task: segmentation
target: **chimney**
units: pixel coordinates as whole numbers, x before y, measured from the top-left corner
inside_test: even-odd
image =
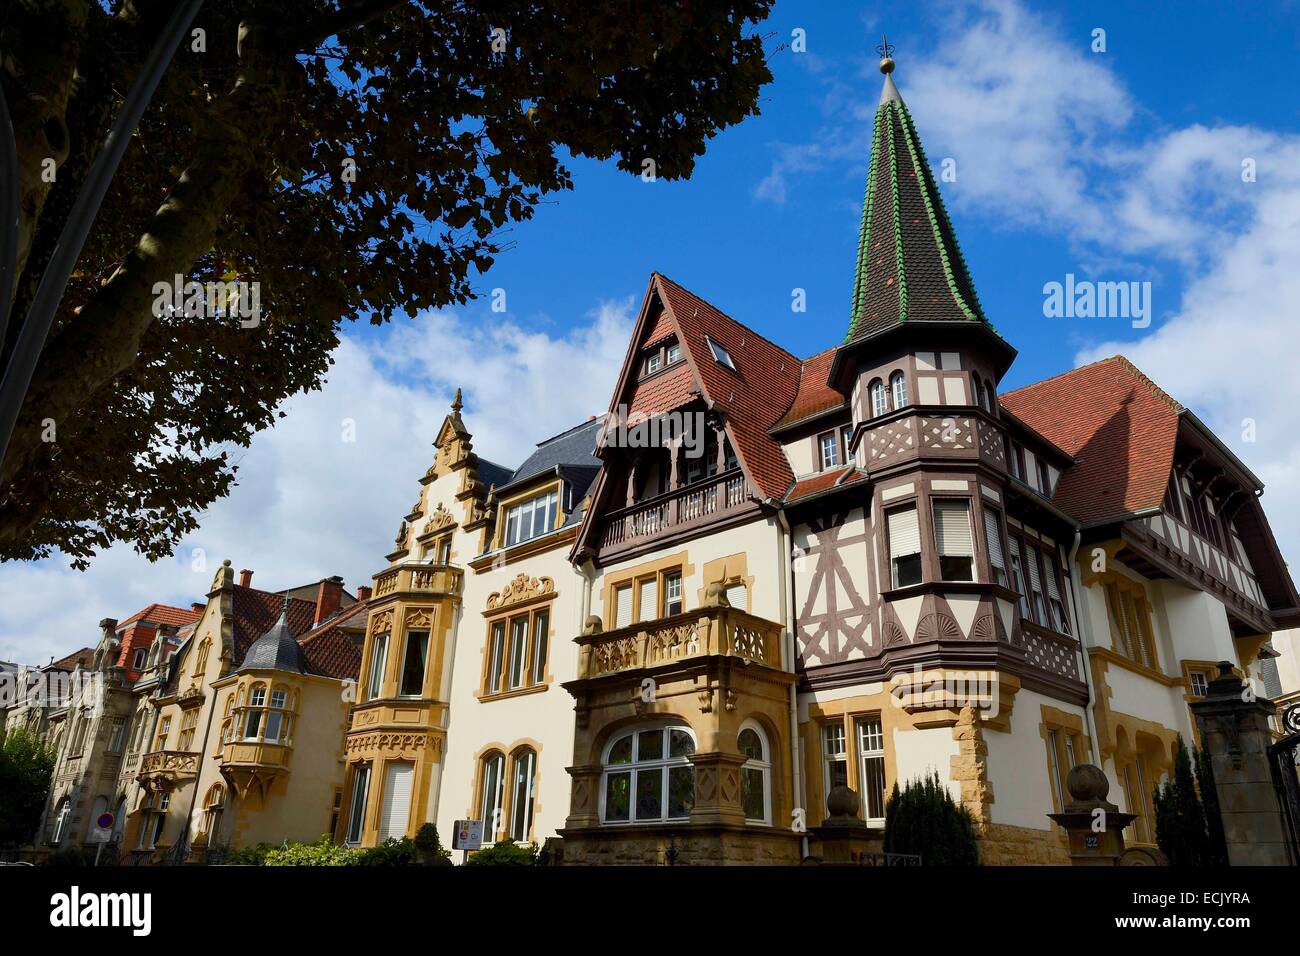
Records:
[[[340,608],[342,595],[342,579],[339,575],[322,580],[319,585],[313,626],[319,625],[323,621],[337,612]]]
[[[191,610],[196,613],[202,614],[206,608],[206,604],[201,602],[191,602]]]
[[[370,585],[357,586],[356,596],[359,603],[365,603],[371,598],[372,589]]]
[[[254,571],[243,568],[240,573],[239,583],[241,587],[250,587]]]

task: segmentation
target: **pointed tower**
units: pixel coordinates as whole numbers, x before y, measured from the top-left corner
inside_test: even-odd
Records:
[[[895,357],[906,356],[915,373],[962,371],[964,376],[907,376],[916,382],[906,397],[916,404],[979,404],[986,383],[996,383],[1013,359],[1016,351],[997,334],[984,313],[908,109],[891,76],[895,66],[885,42],[880,67],[885,79],[875,120],[854,277],[849,327],[830,370],[830,383],[842,391],[860,393],[861,403],[855,402],[856,421],[871,417],[873,409],[867,381],[855,382],[856,374],[890,362]],[[947,355],[953,368],[945,367],[942,355]],[[890,391],[888,379],[881,382]]]

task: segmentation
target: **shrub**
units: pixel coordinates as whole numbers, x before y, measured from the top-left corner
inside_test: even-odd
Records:
[[[287,842],[281,846],[266,851],[263,866],[344,866],[356,864],[362,851],[333,844],[328,836],[323,836],[313,844],[293,843]]]
[[[492,846],[479,850],[471,855],[466,864],[470,866],[526,866],[537,865],[537,848],[535,843],[523,848],[509,840],[503,840]]]
[[[1169,860],[1171,866],[1196,867],[1226,864],[1226,847],[1223,841],[1222,824],[1208,760],[1199,751],[1196,756],[1197,772],[1193,773],[1193,761],[1180,735],[1177,742],[1172,779],[1162,786],[1158,785],[1153,794],[1155,807],[1157,843]],[[1196,782],[1198,777],[1206,800],[1214,819],[1207,822],[1207,813],[1197,792]]]
[[[266,865],[265,860],[267,855],[273,848],[270,844],[260,843],[255,846],[239,848],[230,852],[226,857],[225,864],[230,865],[261,866]]]
[[[966,809],[957,805],[934,772],[923,779],[909,781],[901,793],[896,783],[887,804],[883,850],[888,853],[920,854],[924,866],[965,866],[978,864],[978,851],[972,818]]]
[[[406,837],[399,839],[390,839],[372,848],[356,851],[358,857],[351,861],[351,865],[366,866],[409,866],[416,865],[418,861],[418,854],[415,842]]]
[[[425,865],[450,865],[450,851],[442,846],[436,826],[432,822],[427,822],[418,829],[414,842],[421,863]]]

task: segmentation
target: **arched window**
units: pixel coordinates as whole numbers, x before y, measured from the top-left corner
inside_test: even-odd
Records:
[[[513,753],[510,818],[510,839],[516,842],[524,842],[528,840],[532,831],[537,759],[535,751],[527,746]]]
[[[986,410],[992,413],[995,411],[997,402],[995,387],[991,381],[985,379],[984,388]]]
[[[878,417],[885,414],[889,410],[887,393],[883,382],[877,379],[870,384],[869,389],[873,417]]]
[[[224,800],[225,794],[223,786],[219,784],[213,784],[209,789],[204,799],[202,831],[207,837],[209,844],[213,844],[218,838],[221,818],[224,807]]]
[[[977,375],[972,375],[972,381],[975,403],[979,407],[987,410],[987,406],[983,387],[980,379]]]
[[[694,801],[694,768],[688,758],[696,750],[693,734],[684,726],[659,724],[634,729],[615,738],[606,749],[602,763],[604,768],[602,786],[602,818],[605,823],[657,822],[688,817]]]
[[[59,804],[54,823],[51,839],[51,844],[60,845],[66,835],[72,808],[69,799],[65,797]]]
[[[193,675],[195,678],[200,677],[205,673],[211,642],[210,638],[205,638],[199,646],[196,658],[196,663]]]
[[[771,768],[770,753],[766,736],[759,725],[753,720],[747,720],[742,726],[737,739],[738,751],[748,759],[741,769],[741,802],[747,821],[767,824],[771,822]]]
[[[239,708],[241,712],[236,722],[242,729],[241,740],[259,740],[269,743],[289,743],[292,729],[292,696],[285,686],[275,686],[268,696],[266,684],[256,683],[249,688],[247,703]],[[223,721],[223,736],[226,731]]]
[[[188,752],[192,750],[199,710],[193,707],[183,713],[178,741],[178,750]]]
[[[908,403],[908,397],[905,377],[903,371],[895,371],[890,378],[890,388],[894,411],[905,407]]]
[[[480,763],[479,783],[480,793],[480,818],[483,823],[484,845],[495,843],[502,826],[501,814],[504,792],[504,755],[498,751],[492,751],[482,757]]]

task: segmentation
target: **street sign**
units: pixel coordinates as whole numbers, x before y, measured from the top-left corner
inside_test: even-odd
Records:
[[[96,823],[99,828],[105,830],[109,830],[113,827],[115,820],[114,814],[108,812],[104,812],[97,817]]]
[[[453,843],[453,849],[468,851],[481,849],[482,843],[482,820],[458,820],[454,822]]]

